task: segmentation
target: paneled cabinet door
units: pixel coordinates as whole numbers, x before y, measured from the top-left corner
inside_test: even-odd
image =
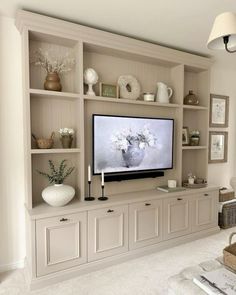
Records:
[[[104,258],[110,256],[122,253],[128,251],[128,206],[124,205],[126,206],[109,207],[102,209],[88,211],[88,242],[89,240],[88,249],[88,260],[92,261]]]
[[[189,201],[188,197],[172,197],[174,198],[169,198],[164,200],[164,208],[163,212],[164,218],[163,220],[164,224],[164,239],[169,239],[178,237],[187,234],[191,232],[190,220],[189,207]]]
[[[202,194],[196,195],[194,197],[191,203],[192,203],[192,230],[194,231],[198,231],[206,229],[212,227],[217,226],[218,222],[218,212],[217,208],[219,195],[218,191],[215,191],[211,192],[207,192]]]
[[[86,232],[87,230],[86,225],[87,213],[83,212],[79,213],[55,217],[42,219],[36,221],[36,241],[37,249],[36,247],[37,257],[37,276],[40,276],[69,268],[87,262],[86,247]]]
[[[150,201],[142,202],[131,204],[129,207],[129,248],[134,249],[154,244],[160,242],[162,239],[162,230],[161,226],[162,226],[161,222],[162,218],[162,200],[152,200]]]

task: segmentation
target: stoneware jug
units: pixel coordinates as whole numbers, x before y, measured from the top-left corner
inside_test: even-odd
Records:
[[[156,101],[160,103],[169,103],[171,97],[173,93],[173,90],[165,84],[162,82],[158,82],[157,84],[157,88]]]

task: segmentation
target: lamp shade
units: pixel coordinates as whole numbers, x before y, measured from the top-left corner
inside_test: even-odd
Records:
[[[226,12],[217,16],[214,22],[212,30],[209,38],[207,43],[207,47],[210,49],[225,49],[225,44],[224,46],[223,38],[224,36],[228,36],[230,35],[229,39],[228,48],[232,48],[236,46],[236,14],[231,12]]]

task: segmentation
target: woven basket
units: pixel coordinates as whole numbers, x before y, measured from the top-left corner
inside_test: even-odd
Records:
[[[229,246],[225,247],[223,251],[223,256],[224,264],[228,267],[236,271],[236,243],[233,243],[232,245],[232,239],[235,234],[236,236],[236,232],[235,232],[231,234],[229,238]]]
[[[219,213],[219,226],[224,229],[230,228],[231,227],[236,226],[236,199],[235,202],[227,204],[224,204],[222,209],[222,213]]]
[[[55,134],[56,133],[52,132],[51,137],[47,139],[45,138],[39,138],[37,139],[32,133],[32,136],[36,142],[38,148],[41,149],[51,149],[53,146],[54,142],[53,138]]]
[[[235,195],[234,197],[234,192],[233,190],[221,189],[219,192],[219,202],[223,202],[228,201],[234,199]]]

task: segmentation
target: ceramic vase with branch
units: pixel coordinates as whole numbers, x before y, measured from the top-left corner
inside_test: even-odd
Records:
[[[65,179],[74,171],[75,167],[71,167],[67,168],[66,160],[62,160],[58,168],[56,168],[52,160],[49,160],[50,173],[42,172],[37,170],[38,173],[43,176],[47,178],[50,184],[52,184],[52,185],[45,188],[42,192],[42,197],[46,203],[47,203],[52,206],[58,207],[59,206],[63,206],[70,202],[73,198],[75,194],[75,190],[73,187],[64,184]]]
[[[31,63],[35,65],[35,66],[39,66],[43,68],[47,73],[47,75],[44,84],[44,89],[47,90],[56,91],[60,91],[62,90],[62,86],[60,82],[60,74],[62,74],[71,71],[75,64],[75,58],[71,57],[70,56],[68,52],[64,57],[57,58],[54,54],[49,51],[43,51],[40,47],[39,49],[33,52],[31,58]]]

